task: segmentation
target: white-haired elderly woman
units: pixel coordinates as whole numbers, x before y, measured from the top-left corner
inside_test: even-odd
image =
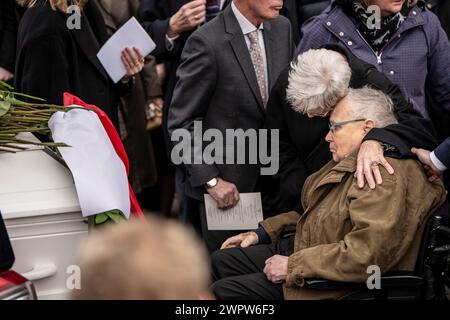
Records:
[[[268,214],[292,210],[302,211],[299,196],[304,182],[309,175],[317,171],[332,158],[324,138],[328,130],[328,114],[341,98],[345,96],[349,88],[359,88],[368,85],[389,95],[393,102],[394,114],[398,122],[387,127],[374,129],[365,137],[358,154],[356,176],[360,187],[367,183],[372,189],[383,182],[379,167],[384,166],[392,175],[396,172],[385,158],[386,155],[399,158],[412,158],[411,147],[421,146],[433,149],[436,145],[431,122],[423,118],[404,97],[400,89],[372,65],[357,58],[346,49],[336,45],[328,45],[321,49],[312,49],[300,55],[280,76],[271,93],[267,108],[266,128],[279,130],[280,160],[280,170],[275,176],[264,177],[262,190],[264,210]]]
[[[329,121],[329,129],[326,139],[333,159],[320,170],[308,178],[301,195],[303,210],[303,216],[293,210],[262,221],[258,230],[237,235],[225,241],[221,250],[212,255],[213,281],[212,291],[218,299],[315,299],[340,297],[344,292],[313,291],[303,288],[305,278],[318,278],[347,282],[367,282],[367,268],[372,265],[379,266],[382,273],[393,270],[410,271],[414,270],[426,218],[445,200],[445,191],[441,182],[429,182],[418,160],[388,159],[396,173],[393,177],[383,167],[379,170],[384,182],[375,189],[359,188],[354,177],[357,165],[356,156],[365,136],[371,131],[398,123],[393,113],[391,99],[380,91],[365,87],[361,89],[350,89],[345,97],[338,102],[331,114]],[[295,236],[285,235],[295,230]]]

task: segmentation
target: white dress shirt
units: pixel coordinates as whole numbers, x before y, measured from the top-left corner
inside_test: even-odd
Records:
[[[448,169],[437,157],[434,152],[431,152],[430,154],[430,158],[435,167],[440,171],[442,171],[442,172]]]

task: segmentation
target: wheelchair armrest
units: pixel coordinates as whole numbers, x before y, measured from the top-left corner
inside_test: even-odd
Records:
[[[367,288],[365,284],[363,283],[340,282],[317,278],[312,278],[310,279],[305,279],[303,288],[304,287],[305,288],[316,290],[346,290],[344,289],[351,290],[358,290],[362,289]]]
[[[408,271],[397,271],[384,274],[380,279],[381,288],[384,289],[404,287],[417,287],[421,286],[424,282],[423,278],[414,274],[414,272]],[[305,279],[303,287],[316,290],[367,290],[367,283],[362,283],[342,282],[316,278],[312,279]]]

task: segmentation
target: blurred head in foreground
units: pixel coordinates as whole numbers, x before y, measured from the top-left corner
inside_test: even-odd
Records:
[[[81,271],[81,289],[73,292],[73,299],[140,300],[188,300],[204,298],[210,283],[210,277],[208,258],[202,244],[196,237],[194,232],[175,222],[158,220],[153,218],[148,222],[136,221],[110,227],[92,234],[82,248],[79,263]]]

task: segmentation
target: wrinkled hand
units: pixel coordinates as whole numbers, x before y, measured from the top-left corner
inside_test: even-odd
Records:
[[[205,21],[206,15],[206,0],[196,0],[189,2],[180,8],[178,12],[170,18],[167,33],[167,35],[171,38],[178,36],[182,33],[193,29]]]
[[[430,182],[432,182],[440,178],[440,176],[444,173],[437,168],[436,168],[432,161],[430,156],[431,152],[427,150],[418,148],[412,148],[410,152],[415,153],[419,160],[423,165],[427,175]]]
[[[239,247],[245,248],[254,245],[256,245],[259,241],[258,235],[253,231],[243,233],[229,238],[223,243],[220,249],[226,249],[230,248]]]
[[[359,188],[363,188],[366,180],[371,189],[375,189],[376,184],[382,184],[382,179],[381,174],[379,169],[379,165],[381,165],[387,170],[390,175],[394,174],[394,170],[391,166],[387,161],[384,156],[383,150],[380,143],[376,141],[369,140],[364,142],[361,146],[358,154],[357,161],[357,169],[355,174]]]
[[[235,185],[220,178],[217,178],[218,182],[216,186],[212,188],[207,188],[207,191],[211,196],[217,203],[220,209],[226,209],[234,207],[238,203],[240,198],[239,193]]]
[[[5,69],[1,67],[0,68],[0,81],[4,81],[6,82],[11,80],[15,77],[14,76],[12,73]]]
[[[132,48],[126,47],[122,52],[121,58],[127,72],[125,78],[124,76],[123,81],[125,81],[132,77],[141,72],[144,66],[145,62],[145,60],[141,53],[139,49],[134,47]]]
[[[265,261],[265,267],[263,271],[266,275],[268,280],[274,283],[279,283],[285,280],[287,276],[288,272],[288,256],[275,255]]]

